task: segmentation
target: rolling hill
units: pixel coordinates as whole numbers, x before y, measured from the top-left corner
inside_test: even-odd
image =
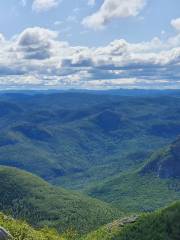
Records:
[[[81,233],[84,233],[96,228],[116,218],[120,215],[120,211],[101,201],[84,196],[80,194],[62,189],[51,185],[38,177],[23,171],[14,168],[4,167],[0,167],[0,211],[12,216],[15,218],[25,220],[32,225],[38,227],[42,227],[47,226],[55,228],[60,232],[63,232],[71,228]]]

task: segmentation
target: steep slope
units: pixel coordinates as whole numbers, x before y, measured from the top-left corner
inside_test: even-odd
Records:
[[[14,168],[0,167],[0,210],[17,218],[21,218],[28,221],[32,225],[40,227],[47,226],[55,227],[60,232],[64,231],[70,228],[74,229],[81,233],[86,232],[110,221],[113,219],[118,217],[120,213],[117,209],[111,207],[107,204],[95,199],[89,198],[74,192],[70,192],[63,189],[54,187],[41,179],[26,172],[18,170]]]
[[[153,175],[146,175],[142,176],[137,172],[133,172],[131,173],[121,174],[120,176],[112,178],[111,180],[105,181],[103,183],[94,185],[86,190],[86,193],[101,200],[112,204],[121,208],[125,211],[130,212],[139,212],[139,211],[143,212],[152,211],[160,207],[163,207],[172,202],[180,199],[180,182],[177,180],[167,179],[163,180]]]
[[[179,154],[180,146],[180,139],[178,138],[177,140],[167,147],[156,152],[147,160],[145,165],[141,168],[137,170],[126,173],[121,174],[118,176],[109,179],[100,184],[95,185],[87,189],[87,193],[92,196],[113,204],[122,208],[127,211],[151,211],[157,208],[162,207],[173,201],[180,199],[180,153]]]
[[[142,174],[153,173],[157,176],[161,178],[176,178],[180,179],[180,137],[169,146],[165,149],[162,150],[157,153],[154,154],[149,161],[142,170],[141,172]]]
[[[111,224],[111,227],[107,226],[102,228],[97,231],[90,234],[86,237],[82,239],[87,240],[97,240],[101,239],[106,240],[159,240],[179,240],[180,232],[180,202],[178,202],[165,209],[156,212],[142,216],[134,223],[119,225],[115,224]]]

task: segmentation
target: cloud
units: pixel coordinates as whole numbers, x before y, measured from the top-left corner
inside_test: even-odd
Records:
[[[91,15],[83,19],[82,23],[87,27],[95,29],[99,29],[103,27],[110,21],[115,18],[124,18],[133,16],[137,16],[143,8],[145,6],[146,0],[104,0],[104,1],[102,5],[98,11]],[[94,1],[90,1],[90,3],[94,3]]]
[[[131,43],[123,39],[118,39],[109,43],[106,46],[94,47],[71,46],[66,42],[59,40],[58,33],[49,29],[35,27],[26,29],[14,38],[7,40],[0,33],[0,88],[6,89],[9,88],[84,88],[103,89],[124,87],[125,88],[180,88],[180,33],[166,40],[162,40],[156,37],[147,42]]]
[[[174,28],[175,29],[178,31],[180,31],[180,18],[176,18],[178,19],[173,19],[171,22],[171,24]]]
[[[58,6],[60,1],[61,0],[34,0],[33,2],[32,9],[37,12],[47,11]]]
[[[35,28],[29,28],[23,31],[19,36],[17,40],[17,49],[22,53],[24,58],[29,59],[37,59],[41,60],[46,59],[51,57],[52,53],[53,52],[51,52],[54,39],[56,39],[58,34],[54,31],[50,31],[50,30],[38,27],[33,27]]]

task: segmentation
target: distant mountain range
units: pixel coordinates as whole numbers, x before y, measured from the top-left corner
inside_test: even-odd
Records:
[[[121,96],[104,94],[69,92],[64,92],[60,93],[44,94],[39,93],[29,94],[16,93],[12,94],[8,93],[0,95],[0,164],[20,168],[36,174],[51,182],[68,188],[79,189],[86,188],[88,184],[91,184],[97,181],[102,180],[128,170],[134,169],[142,165],[144,161],[152,152],[174,140],[180,133],[180,99],[176,94],[150,95]]]

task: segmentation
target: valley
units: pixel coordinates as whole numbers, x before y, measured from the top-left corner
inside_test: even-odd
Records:
[[[155,228],[151,219],[159,224],[161,216],[166,219],[166,213],[173,212],[174,218],[178,218],[179,210],[180,190],[180,103],[179,92],[161,92],[155,91],[148,94],[131,90],[127,91],[103,93],[99,92],[63,92],[55,93],[29,92],[1,93],[0,100],[0,212],[2,212],[0,224],[13,234],[15,240],[22,234],[21,226],[28,230],[29,234],[28,239],[52,239],[77,240],[136,239],[131,237],[136,235],[138,239],[146,240],[144,236],[146,229],[146,224],[152,224],[152,228]],[[138,216],[138,220],[123,227],[115,224],[125,218],[130,218],[134,215]],[[169,239],[174,240],[178,232],[176,224]],[[165,234],[166,230],[162,224],[159,236]],[[140,236],[138,228],[144,228]],[[147,240],[153,239],[149,232]],[[108,224],[113,227],[107,229]]]

